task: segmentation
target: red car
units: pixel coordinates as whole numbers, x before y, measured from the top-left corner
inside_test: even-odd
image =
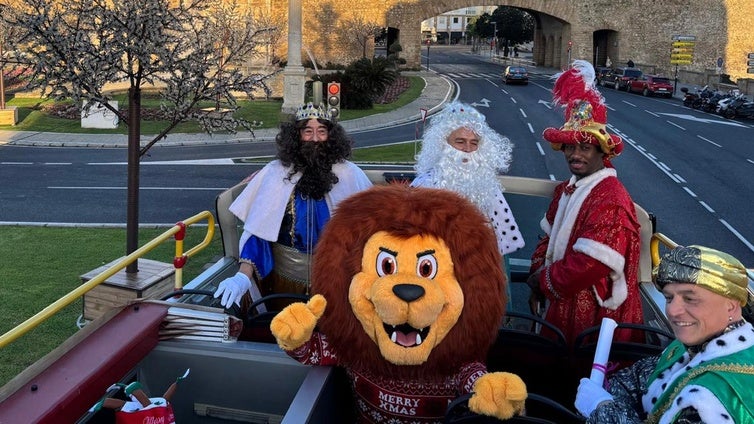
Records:
[[[642,77],[630,81],[627,87],[627,91],[632,92],[640,93],[645,96],[665,96],[669,98],[673,96],[673,86],[670,79],[666,77],[654,75],[643,75]]]

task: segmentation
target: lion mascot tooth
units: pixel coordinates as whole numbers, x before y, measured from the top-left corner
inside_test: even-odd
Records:
[[[474,392],[468,404],[473,412],[505,419],[522,412],[527,394],[525,385],[518,376],[508,373],[487,373],[484,363],[487,352],[495,339],[505,311],[505,276],[494,233],[483,215],[470,202],[450,191],[393,184],[373,187],[342,201],[326,226],[314,253],[310,302],[289,305],[272,320],[271,329],[280,347],[303,364],[342,366],[350,378],[355,400],[354,405],[358,422],[426,423],[442,421],[449,402],[461,395]]]

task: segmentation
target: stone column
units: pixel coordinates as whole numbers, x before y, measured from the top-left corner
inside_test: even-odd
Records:
[[[289,0],[288,21],[288,45],[287,64],[283,72],[284,78],[284,98],[282,108],[282,113],[293,113],[298,107],[304,103],[306,73],[301,61],[302,35],[302,0]]]

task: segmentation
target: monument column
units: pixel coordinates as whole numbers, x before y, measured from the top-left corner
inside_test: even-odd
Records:
[[[304,103],[306,73],[301,61],[302,35],[302,4],[301,0],[289,0],[288,21],[288,45],[287,64],[283,72],[284,78],[284,96],[282,108],[282,112],[287,113],[294,113],[297,108]]]

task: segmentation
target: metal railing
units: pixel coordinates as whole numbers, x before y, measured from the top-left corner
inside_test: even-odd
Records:
[[[214,237],[215,227],[215,219],[211,212],[203,211],[183,221],[179,222],[135,251],[120,260],[99,274],[62,297],[22,323],[0,336],[0,349],[22,336],[61,310],[75,301],[86,293],[152,250],[170,238],[176,237],[176,254],[173,262],[176,267],[176,287],[181,286],[182,267],[186,260],[208,246]],[[207,232],[202,242],[183,253],[183,241],[187,227],[203,220],[207,220]]]

